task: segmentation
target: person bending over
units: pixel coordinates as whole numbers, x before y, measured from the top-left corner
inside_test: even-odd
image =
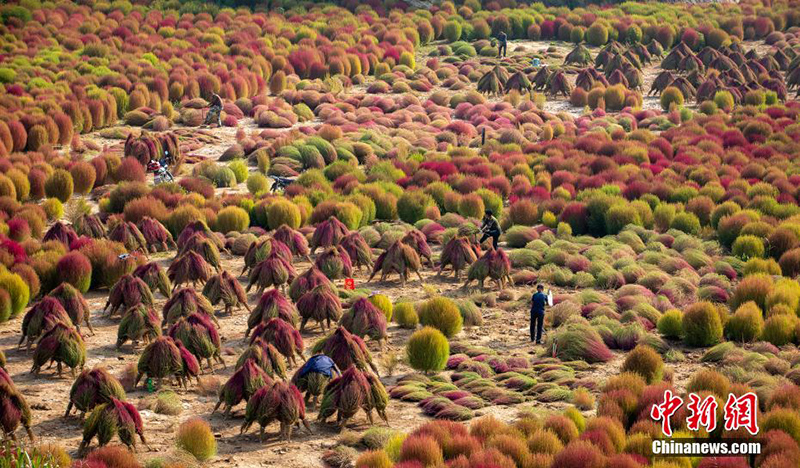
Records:
[[[493,241],[494,250],[498,248],[498,241],[502,232],[498,221],[493,215],[492,211],[487,209],[483,218],[480,230],[483,235],[480,240],[481,244],[491,237]]]

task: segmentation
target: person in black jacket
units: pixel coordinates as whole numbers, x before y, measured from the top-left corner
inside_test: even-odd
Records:
[[[493,215],[493,211],[486,209],[480,230],[483,234],[480,240],[481,244],[491,237],[493,240],[493,245],[494,249],[498,249],[498,241],[502,232],[498,221]]]
[[[498,53],[499,57],[506,57],[507,49],[507,37],[506,33],[501,31],[498,36]]]
[[[540,283],[537,287],[537,292],[532,297],[530,315],[530,333],[531,341],[540,344],[543,330],[545,308],[548,302],[547,300],[547,296],[544,292],[544,286]]]

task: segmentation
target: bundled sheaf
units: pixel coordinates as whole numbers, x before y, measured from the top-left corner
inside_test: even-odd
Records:
[[[57,366],[57,372],[60,377],[62,373],[62,364],[70,368],[74,378],[76,368],[83,368],[86,357],[86,350],[84,340],[78,331],[72,326],[59,321],[41,336],[33,356],[33,362],[31,373],[38,375],[42,366],[50,362],[55,362]]]
[[[260,324],[265,323],[274,318],[280,319],[296,327],[299,321],[297,308],[277,289],[272,289],[262,294],[256,306],[251,312],[248,318],[247,329],[245,335],[246,338],[251,331]]]
[[[164,305],[162,310],[163,320],[162,326],[166,327],[171,325],[177,321],[180,317],[187,317],[196,313],[201,314],[218,324],[215,316],[213,307],[209,300],[204,296],[198,293],[192,288],[186,287],[174,292]]]
[[[211,241],[219,249],[224,249],[224,241],[213,232],[203,220],[197,220],[186,225],[178,236],[177,243],[180,246],[185,245],[191,237],[198,233],[203,237]]]
[[[424,234],[420,231],[416,229],[411,229],[401,240],[401,241],[415,250],[421,259],[425,259],[431,267],[433,266],[432,255],[432,251]]]
[[[60,242],[68,247],[78,239],[78,235],[72,227],[60,221],[57,221],[51,226],[42,238],[42,242],[46,242],[54,240]]]
[[[145,216],[139,221],[137,226],[149,248],[151,253],[168,251],[177,247],[172,235],[161,222],[150,217]]]
[[[453,237],[443,248],[440,257],[439,275],[443,273],[444,269],[448,266],[452,268],[455,278],[459,279],[461,270],[470,266],[476,261],[479,248],[473,245],[467,237]]]
[[[154,304],[154,297],[148,285],[141,279],[130,274],[126,274],[119,279],[116,284],[112,287],[107,301],[103,309],[104,313],[108,309],[107,316],[112,316],[121,308],[125,310],[140,304],[152,307]]]
[[[278,241],[287,246],[293,255],[296,256],[305,258],[310,261],[309,255],[310,251],[307,238],[301,233],[291,228],[287,224],[283,224],[277,228],[273,234],[273,238]]]
[[[210,319],[205,315],[196,313],[186,317],[181,317],[169,328],[168,335],[176,341],[181,341],[186,348],[201,362],[205,359],[207,361],[209,368],[213,370],[212,358],[224,366],[225,364],[220,355],[221,349],[221,341],[218,330]]]
[[[532,89],[532,84],[526,73],[522,71],[518,71],[510,77],[506,83],[505,88],[506,92],[507,91],[515,90],[521,93],[527,92]]]
[[[466,288],[473,281],[477,281],[480,287],[483,288],[485,280],[488,278],[495,281],[498,285],[500,289],[504,289],[507,282],[512,283],[510,275],[511,265],[508,257],[504,250],[500,249],[490,249],[471,265],[468,271],[467,280],[464,286]]]
[[[82,371],[73,383],[70,392],[68,405],[64,416],[68,417],[74,406],[74,408],[81,413],[81,419],[83,419],[85,413],[92,411],[98,405],[110,402],[112,397],[123,401],[127,398],[123,387],[117,379],[103,367],[96,367],[90,370],[88,369]]]
[[[79,217],[75,222],[74,226],[75,230],[78,235],[96,239],[107,238],[107,231],[105,226],[98,215],[86,214]]]
[[[70,318],[72,323],[80,333],[80,327],[82,323],[86,323],[91,333],[94,334],[94,331],[90,322],[90,311],[88,303],[79,290],[67,282],[61,284],[50,292],[48,296],[54,298],[59,301]]]
[[[372,273],[368,281],[371,281],[378,272],[381,272],[381,276],[380,281],[385,281],[386,277],[393,273],[398,274],[403,284],[407,283],[409,273],[416,273],[421,282],[423,280],[419,271],[421,268],[421,263],[419,255],[414,248],[401,241],[396,241],[384,252],[379,256],[374,265]]]
[[[243,287],[236,278],[227,271],[222,272],[210,278],[203,288],[203,295],[208,298],[212,305],[216,305],[221,302],[225,308],[225,313],[230,314],[234,308],[244,307],[249,312],[250,308],[247,302],[247,298],[246,293]]]
[[[383,385],[377,377],[370,373],[351,367],[340,376],[333,379],[327,386],[323,395],[318,416],[318,420],[323,423],[336,413],[338,427],[344,427],[351,418],[360,410],[364,411],[371,425],[373,422],[372,411],[376,410],[378,414],[388,425],[388,420],[385,413],[385,409],[388,403],[388,395]]]
[[[323,284],[316,287],[302,296],[297,302],[297,308],[302,319],[300,327],[301,332],[304,330],[306,323],[310,320],[317,322],[324,331],[330,328],[332,323],[338,322],[342,315],[342,304],[335,289],[327,285]]]
[[[258,264],[266,259],[271,255],[274,254],[291,264],[293,260],[293,255],[288,245],[276,238],[271,238],[263,237],[250,244],[250,245],[244,256],[244,267],[241,274],[243,275],[249,271]]]
[[[127,221],[120,221],[109,234],[109,239],[113,241],[119,242],[124,245],[129,252],[141,251],[143,253],[149,252],[146,240],[142,233],[134,223]]]
[[[291,324],[279,318],[273,318],[266,322],[259,323],[253,330],[253,334],[250,340],[251,344],[259,337],[268,343],[273,344],[278,351],[293,365],[296,364],[296,357],[305,360],[303,356],[304,344],[302,337],[297,329]]]
[[[30,407],[23,396],[15,386],[6,372],[0,367],[0,408],[2,408],[2,412],[0,412],[0,424],[5,438],[16,442],[16,437],[15,433],[19,426],[22,425],[31,441],[36,441],[31,429],[32,415]]]
[[[286,285],[293,280],[296,275],[293,265],[280,256],[273,252],[264,260],[260,262],[250,271],[249,278],[249,283],[246,290],[248,293],[255,284],[258,288],[258,294],[262,294],[267,287],[280,287],[283,291]]]
[[[362,338],[368,336],[372,339],[378,341],[388,338],[386,317],[382,311],[380,310],[366,298],[361,297],[355,300],[350,308],[342,317],[340,321],[341,325],[350,332]]]
[[[171,169],[177,169],[183,161],[177,136],[173,132],[157,133],[142,131],[140,135],[134,136],[133,132],[129,133],[124,145],[124,157],[135,157],[144,167],[152,160],[158,161],[168,154],[172,159]]]
[[[333,288],[333,283],[319,269],[313,266],[307,270],[292,281],[289,288],[289,297],[296,302],[305,294],[318,286],[323,285]]]
[[[349,254],[340,246],[332,246],[325,249],[322,253],[318,255],[314,264],[317,268],[331,280],[344,278],[352,276],[352,263]]]
[[[22,346],[27,340],[27,346],[29,350],[35,340],[44,333],[49,330],[57,323],[63,323],[72,327],[72,321],[60,302],[56,299],[48,296],[47,295],[30,308],[23,318],[22,325],[22,335],[18,344],[18,348]]]
[[[278,421],[280,425],[280,437],[287,442],[291,441],[291,437],[294,426],[299,426],[301,422],[310,434],[312,431],[305,418],[305,404],[301,394],[295,385],[278,381],[258,389],[248,401],[245,412],[245,419],[241,427],[240,435],[245,433],[256,421],[260,426],[260,440],[263,441],[265,429],[272,421]]]
[[[139,358],[137,365],[137,374],[134,384],[135,388],[143,377],[151,378],[156,380],[156,385],[160,386],[161,379],[168,378],[174,376],[180,381],[183,370],[183,362],[180,350],[172,338],[165,336],[159,336],[146,346]]]
[[[493,69],[482,75],[478,81],[477,86],[478,92],[491,95],[499,95],[503,93],[505,88],[505,84],[507,80],[507,74],[503,68],[499,66],[495,66]]]
[[[135,347],[141,341],[148,343],[155,338],[161,335],[160,321],[157,313],[154,308],[140,304],[126,310],[123,314],[120,322],[118,328],[116,348],[120,349],[123,344],[128,341],[132,341]]]
[[[564,62],[565,65],[569,64],[581,66],[586,66],[591,64],[592,62],[591,54],[587,48],[582,44],[578,44],[575,48],[566,55]]]
[[[272,378],[279,377],[286,380],[286,361],[282,354],[270,343],[268,343],[258,336],[239,357],[236,364],[236,369],[240,368],[247,360],[252,360]]]
[[[321,395],[332,378],[339,376],[342,373],[329,357],[321,353],[313,356],[300,368],[296,371],[292,378],[292,382],[298,389],[301,393],[305,393],[304,400],[307,405],[311,399],[314,406],[318,405],[318,400]]]
[[[133,276],[142,280],[149,287],[151,291],[158,291],[165,297],[169,297],[172,286],[171,282],[163,268],[155,262],[151,262],[139,266],[133,271]]]
[[[98,405],[87,418],[84,426],[83,439],[79,448],[79,454],[83,454],[96,436],[101,447],[109,443],[116,434],[122,443],[136,451],[136,435],[138,435],[142,442],[147,446],[143,431],[143,422],[139,413],[133,405],[116,398],[112,397],[110,402]]]
[[[322,353],[331,358],[339,369],[345,370],[351,367],[356,367],[363,370],[370,369],[377,374],[378,370],[364,341],[358,336],[351,333],[340,325],[333,333],[317,342],[311,350],[315,353]]]
[[[219,271],[221,268],[221,263],[220,250],[214,241],[200,232],[196,232],[183,243],[180,243],[176,258],[184,255],[189,252],[193,252],[197,254],[210,265]]]
[[[224,405],[224,412],[227,417],[230,413],[231,409],[242,401],[248,401],[260,388],[272,384],[273,380],[253,360],[246,360],[244,364],[235,371],[224,385],[220,388],[219,399],[212,413],[217,411],[221,405]]]
[[[181,341],[175,341],[175,344],[178,348],[180,353],[182,366],[181,371],[178,376],[179,383],[185,388],[188,388],[188,380],[193,377],[197,379],[199,384],[199,375],[201,371],[200,364],[197,358],[185,347]]]
[[[318,223],[314,231],[310,244],[311,253],[315,252],[317,248],[325,248],[338,245],[349,232],[348,228],[340,221],[332,216],[325,221]]]
[[[173,290],[181,285],[190,283],[194,288],[199,281],[199,283],[206,283],[213,273],[212,268],[201,255],[193,251],[188,251],[173,261],[168,270],[168,276],[173,285]]]
[[[372,254],[372,250],[359,232],[353,231],[342,239],[339,245],[348,253],[352,266],[361,270],[362,266],[371,269],[373,265]]]

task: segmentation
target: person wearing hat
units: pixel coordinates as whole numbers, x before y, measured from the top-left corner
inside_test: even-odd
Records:
[[[541,345],[541,340],[543,329],[545,308],[548,304],[548,298],[544,291],[544,286],[541,284],[537,284],[537,292],[532,297],[530,315],[530,333],[531,341]]]
[[[498,241],[502,232],[498,220],[493,215],[492,210],[487,209],[483,218],[480,230],[483,234],[480,240],[481,244],[491,237],[493,241],[494,250],[498,248]]]

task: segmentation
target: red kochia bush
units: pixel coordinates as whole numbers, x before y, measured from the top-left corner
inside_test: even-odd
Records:
[[[75,251],[66,254],[58,261],[56,268],[58,277],[64,282],[72,285],[82,293],[86,293],[89,289],[91,283],[92,273],[92,267],[91,263],[86,256],[79,252]]]
[[[134,157],[125,157],[116,169],[114,173],[114,177],[117,182],[129,181],[138,182],[146,182],[146,173],[144,168],[140,162]]]

